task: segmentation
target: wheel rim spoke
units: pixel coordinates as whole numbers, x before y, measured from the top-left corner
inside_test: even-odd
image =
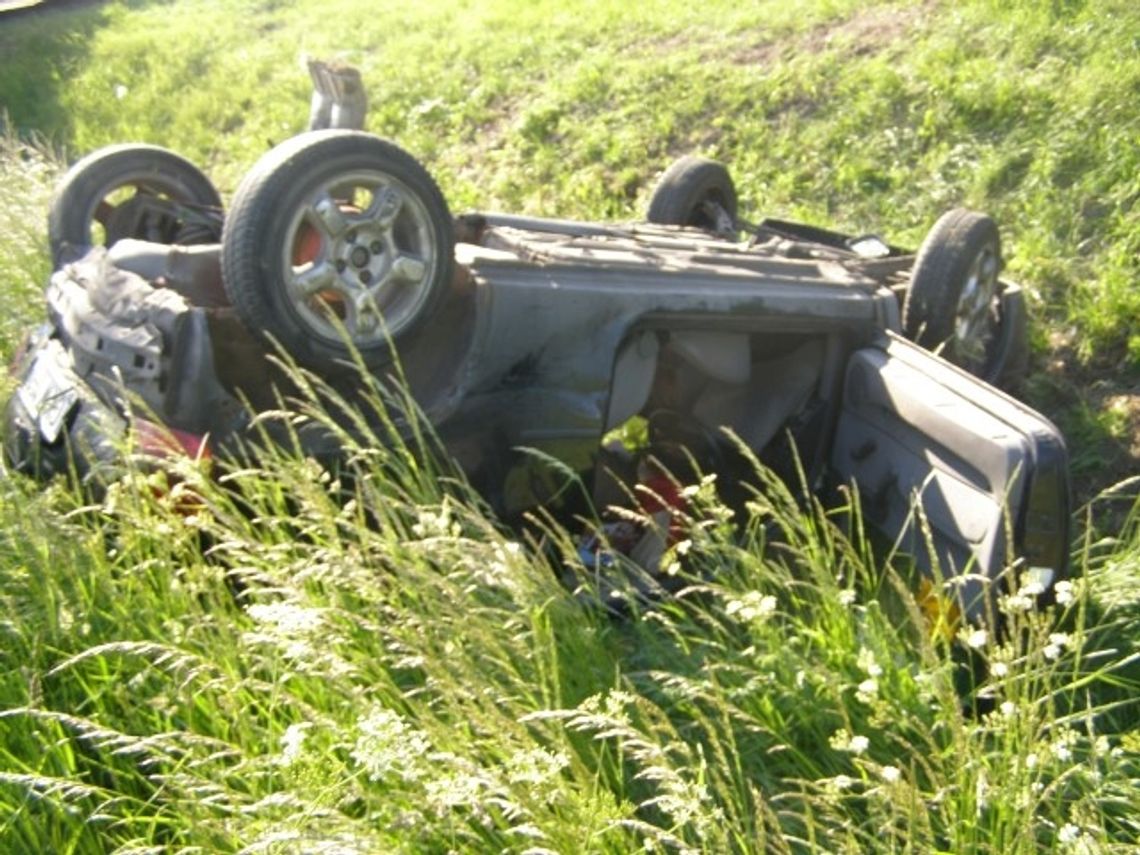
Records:
[[[418,257],[408,254],[400,254],[392,264],[391,277],[398,282],[413,284],[420,284],[427,274],[428,266],[426,261]]]
[[[332,290],[343,293],[343,286],[335,269],[332,265],[326,262],[322,262],[311,266],[307,269],[293,275],[290,284],[292,291],[301,299],[306,302],[322,291]]]
[[[327,191],[313,203],[309,209],[310,219],[328,238],[336,239],[345,233],[349,227],[349,219],[341,209],[339,204]]]
[[[384,186],[376,191],[372,202],[364,216],[383,230],[390,230],[404,207],[404,201],[402,195],[394,188],[390,186]]]
[[[360,294],[353,300],[349,301],[349,310],[346,325],[354,338],[360,336],[371,336],[379,330],[379,311],[371,294],[366,292]]]

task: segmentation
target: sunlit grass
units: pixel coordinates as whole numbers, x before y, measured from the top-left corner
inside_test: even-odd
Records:
[[[1030,591],[996,596],[1006,627],[962,627],[956,640],[931,637],[907,581],[875,561],[853,528],[768,478],[736,526],[708,480],[690,490],[692,513],[678,571],[685,586],[674,598],[646,603],[633,589],[562,586],[564,536],[547,521],[546,537],[522,538],[494,524],[460,476],[429,456],[430,430],[409,449],[376,417],[344,435],[348,462],[335,474],[277,445],[243,468],[175,463],[176,485],[157,491],[166,476],[132,470],[83,507],[62,488],[35,494],[24,481],[5,481],[2,504],[3,696],[0,796],[7,818],[2,833],[14,851],[104,851],[145,845],[225,851],[631,851],[892,851],[1019,852],[1128,848],[1140,841],[1131,806],[1140,773],[1135,732],[1135,614],[1127,601],[1101,601],[1095,586],[1136,560],[1135,515],[1116,541],[1081,547],[1082,576],[1058,590],[1058,605],[1041,612]],[[292,425],[334,423],[335,401],[318,386],[293,407]]]

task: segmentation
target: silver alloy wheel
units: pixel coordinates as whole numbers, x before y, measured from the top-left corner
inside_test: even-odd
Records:
[[[951,349],[962,363],[970,367],[983,365],[996,328],[995,303],[997,293],[1000,262],[996,247],[991,244],[986,244],[972,262],[955,310],[954,334]]]
[[[385,341],[416,319],[431,295],[430,286],[440,259],[428,212],[420,198],[398,179],[380,170],[361,170],[336,176],[315,188],[291,219],[282,246],[286,291],[294,312],[313,333],[327,339],[339,339],[342,327],[356,346],[364,346]]]

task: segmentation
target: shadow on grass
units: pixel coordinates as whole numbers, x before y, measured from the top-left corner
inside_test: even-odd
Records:
[[[70,142],[74,130],[71,118],[60,97],[70,82],[70,70],[81,65],[88,52],[91,38],[96,31],[107,23],[106,4],[100,0],[43,0],[38,3],[0,12],[0,53],[5,59],[0,65],[0,131],[6,123],[18,134],[39,133],[57,145]]]

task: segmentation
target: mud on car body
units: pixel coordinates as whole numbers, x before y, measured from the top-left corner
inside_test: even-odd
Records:
[[[69,468],[82,473],[113,464],[119,437],[141,425],[161,425],[186,454],[219,453],[245,435],[250,414],[237,400],[272,407],[269,391],[283,381],[267,358],[272,342],[351,396],[353,358],[381,377],[399,360],[408,388],[445,447],[499,514],[512,520],[554,499],[534,464],[536,449],[578,471],[594,505],[600,509],[628,495],[640,462],[603,440],[631,420],[643,420],[652,447],[683,449],[682,459],[716,475],[728,502],[749,477],[748,455],[784,470],[795,449],[814,489],[855,483],[869,521],[910,552],[928,573],[937,566],[970,616],[981,613],[984,579],[997,577],[1014,561],[1054,579],[1067,572],[1068,477],[1065,444],[1050,422],[987,382],[1014,383],[1025,366],[1025,306],[1018,286],[1000,279],[1000,240],[990,218],[960,209],[942,217],[917,255],[870,236],[853,236],[773,219],[750,225],[738,216],[735,189],[724,166],[703,158],[684,158],[662,175],[644,223],[600,224],[486,213],[454,217],[424,166],[395,145],[352,128],[318,127],[337,114],[358,125],[363,109],[325,110],[316,73],[315,129],[274,148],[246,175],[224,219],[193,167],[145,146],[126,167],[123,153],[84,160],[65,180],[53,206],[53,253],[60,262],[48,288],[49,318],[16,361],[20,384],[8,404],[5,449],[15,467],[44,476]]]

